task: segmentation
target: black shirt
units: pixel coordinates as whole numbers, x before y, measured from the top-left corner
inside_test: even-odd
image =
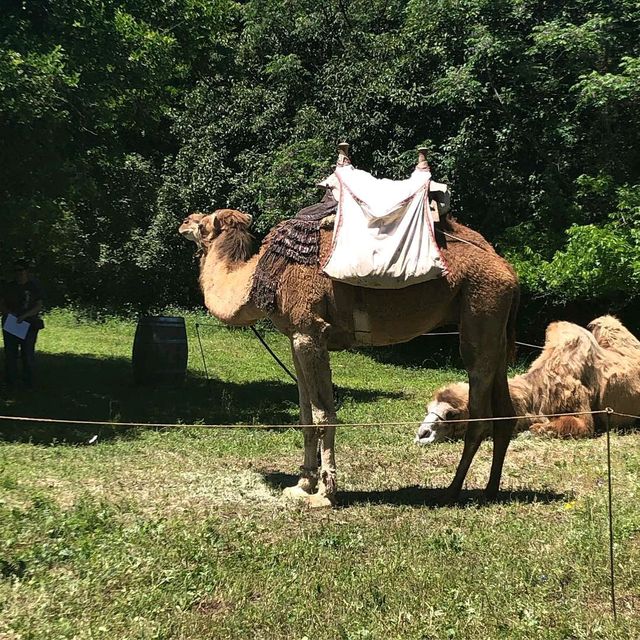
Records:
[[[33,307],[38,301],[42,301],[44,297],[44,293],[38,281],[30,278],[25,284],[20,284],[15,281],[6,282],[2,291],[2,298],[9,313],[19,316]],[[25,319],[31,323],[39,316],[37,314]]]

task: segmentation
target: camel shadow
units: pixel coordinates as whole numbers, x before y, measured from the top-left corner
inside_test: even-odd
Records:
[[[445,493],[445,488],[430,488],[417,485],[413,485],[397,489],[387,490],[355,491],[338,491],[337,498],[338,509],[369,505],[386,505],[437,508],[448,506],[464,507],[473,506],[479,507],[490,504],[508,504],[515,503],[530,504],[534,503],[548,504],[567,500],[567,494],[550,491],[541,491],[525,489],[509,491],[501,491],[496,499],[490,502],[486,501],[483,491],[479,489],[462,491],[459,499],[452,505],[443,505],[441,501]],[[282,490],[297,483],[298,477],[293,475],[279,472],[262,472],[266,484],[275,490]]]
[[[127,358],[98,358],[88,355],[37,353],[38,370],[37,387],[32,390],[18,387],[14,392],[2,391],[0,397],[0,413],[6,415],[71,420],[177,424],[296,424],[298,420],[298,388],[291,381],[261,380],[238,383],[214,379],[207,380],[197,375],[188,374],[182,384],[155,386],[138,386],[133,383],[131,361]],[[100,440],[136,437],[141,428],[120,426],[87,426],[59,423],[30,423],[18,421],[0,421],[0,439],[19,442],[84,444],[97,434]],[[371,401],[379,397],[402,398],[405,394],[372,389],[366,390],[341,387],[337,389],[337,397],[349,397],[358,402]]]

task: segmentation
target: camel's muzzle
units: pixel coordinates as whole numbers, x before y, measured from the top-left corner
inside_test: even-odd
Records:
[[[414,442],[420,445],[428,445],[436,442],[440,440],[437,427],[444,420],[441,416],[431,410],[425,417],[416,434]]]

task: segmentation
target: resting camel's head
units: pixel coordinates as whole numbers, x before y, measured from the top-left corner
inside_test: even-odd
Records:
[[[195,213],[188,215],[183,221],[179,228],[179,233],[186,239],[195,243],[200,250],[206,252],[210,244],[221,234],[228,229],[247,231],[252,221],[252,216],[233,209],[219,209],[211,214]]]
[[[428,406],[426,415],[416,434],[415,442],[422,445],[426,445],[457,438],[466,430],[467,425],[466,421],[469,417],[468,405],[469,387],[467,383],[454,383],[437,391]],[[446,422],[449,420],[462,420],[465,422]]]

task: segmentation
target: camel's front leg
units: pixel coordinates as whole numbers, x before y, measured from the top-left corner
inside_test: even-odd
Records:
[[[299,404],[300,410],[299,423],[304,426],[303,430],[304,440],[304,459],[299,480],[296,486],[286,488],[284,494],[286,498],[301,499],[308,499],[316,491],[318,482],[318,448],[319,434],[317,429],[312,426],[313,422],[311,406],[304,371],[300,365],[298,357],[292,343],[292,355],[296,371],[299,397]]]
[[[305,451],[303,473],[297,487],[286,490],[287,496],[306,497],[310,506],[332,506],[335,502],[337,486],[336,481],[335,454],[335,427],[336,419],[328,351],[320,336],[297,333],[292,337],[292,348],[299,378],[299,389],[302,382],[304,391],[300,392],[301,402],[304,395],[308,398],[309,417],[301,405],[301,422],[306,419],[308,424],[314,424],[313,428],[305,429]],[[313,472],[317,467],[317,441],[320,440],[321,456],[321,470],[318,478]],[[317,478],[317,493],[309,495],[306,488],[311,489]]]

